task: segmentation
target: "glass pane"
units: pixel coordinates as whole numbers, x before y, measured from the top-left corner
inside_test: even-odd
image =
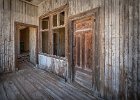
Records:
[[[42,52],[45,53],[49,53],[48,50],[48,41],[49,43],[48,38],[48,32],[42,32]]]
[[[49,27],[49,17],[42,19],[42,30],[50,28]]]
[[[60,25],[64,25],[65,12],[61,12],[60,15]]]
[[[54,15],[53,18],[53,25],[54,27],[57,26],[57,15]]]
[[[55,29],[53,32],[53,54],[58,56],[65,57],[65,28],[58,28],[60,29]]]

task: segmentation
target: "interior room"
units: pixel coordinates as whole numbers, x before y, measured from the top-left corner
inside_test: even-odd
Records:
[[[0,100],[140,100],[140,0],[0,0]]]

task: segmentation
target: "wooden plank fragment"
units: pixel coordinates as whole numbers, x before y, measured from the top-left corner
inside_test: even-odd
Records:
[[[6,94],[6,93],[4,89],[2,81],[0,84],[0,99],[3,100],[8,100]]]
[[[133,0],[129,0],[129,7],[128,5],[129,9],[128,8],[129,12],[129,38],[128,36],[129,42],[128,40],[129,43],[128,48],[129,52],[128,67],[127,77],[128,81],[127,80],[128,84],[128,99],[133,99],[134,98],[133,91],[133,67],[132,62],[133,64],[132,60],[133,62],[133,40],[134,32],[133,34],[134,30],[133,28],[134,22],[134,15],[133,17],[134,13],[134,4]]]
[[[138,72],[137,70],[138,74],[137,73],[138,77],[138,83],[137,87],[138,85],[137,91],[138,95],[138,99],[140,99],[140,90],[139,92],[140,88],[140,0],[139,2],[139,9],[138,7],[139,11],[139,22],[138,20],[139,24],[138,30],[139,28],[138,35],[138,64],[137,62],[138,66],[137,64],[138,68]]]
[[[20,92],[24,97],[26,100],[31,100],[31,98],[28,94],[24,89],[25,88],[21,86],[19,82],[15,79],[13,79],[13,82]]]
[[[14,81],[8,81],[9,85],[12,90],[12,92],[16,95],[16,99],[19,100],[25,100],[25,99],[19,91],[13,82]]]
[[[127,73],[128,69],[129,62],[128,58],[129,59],[128,53],[129,49],[128,47],[129,43],[128,45],[129,41],[129,16],[128,18],[129,14],[129,8],[128,10],[129,5],[129,2],[126,1],[128,0],[125,0],[124,3],[125,3],[124,6],[124,30],[123,28],[124,36],[124,77],[126,77],[125,80],[125,96],[127,100],[128,92],[127,94],[128,89],[127,91],[128,87],[127,81],[128,83],[127,77],[128,71]]]
[[[108,59],[109,55],[109,50],[108,52],[109,48],[109,39],[108,41],[109,37],[108,38],[109,34],[108,36],[109,29],[108,25],[109,27],[109,14],[108,16],[109,11],[108,4],[109,6],[108,0],[105,0],[105,90],[103,91],[108,91],[108,73],[109,61],[109,57]],[[108,92],[105,92],[105,98],[107,99]]]
[[[137,81],[138,77],[137,74],[138,76],[138,65],[137,67],[138,59],[138,40],[139,32],[138,34],[139,26],[140,22],[139,24],[139,17],[140,19],[139,14],[139,8],[138,10],[139,7],[138,2],[139,4],[139,0],[134,0],[133,3],[134,1],[134,6],[133,4],[134,7],[134,11],[133,9],[134,15],[133,14],[134,18],[133,16],[134,20],[133,27],[134,30],[133,35],[134,33],[133,40],[133,47],[132,51],[133,51],[132,55],[133,59],[132,57],[132,62],[133,70],[132,68],[133,73],[132,71],[133,77],[133,89],[134,99],[136,100],[138,96],[137,91],[138,91],[137,88],[138,90],[137,84],[138,86],[138,79]]]
[[[16,96],[10,87],[10,84],[12,84],[6,81],[4,83],[4,88],[8,99],[11,100],[16,100],[17,97]]]
[[[101,42],[100,49],[101,47],[100,54],[100,93],[103,98],[104,96],[104,83],[105,81],[104,76],[104,72],[105,64],[104,66],[105,62],[104,60],[105,58],[105,48],[104,50],[105,46],[105,42],[104,44],[105,40],[105,35],[104,31],[105,23],[105,14],[104,16],[105,9],[104,0],[100,0],[101,4],[102,8],[101,6],[100,13],[101,13],[100,18],[100,39],[101,37],[100,44]]]
[[[120,66],[119,65],[120,61],[119,63],[120,51],[119,52],[120,44],[120,38],[119,40],[120,36],[119,34],[120,34],[119,30],[120,32],[119,25],[120,25],[119,20],[119,0],[116,0],[115,2],[116,8],[115,9],[116,15],[115,13],[116,19],[116,26],[115,24],[116,28],[115,26],[116,30],[116,37],[115,35],[116,41],[115,40],[116,44],[116,48],[115,46],[116,52],[115,51],[116,55],[116,61],[115,59],[116,63],[115,66],[116,64],[115,73],[115,95],[116,93],[115,97],[116,95],[115,99],[118,99],[119,89],[119,85],[120,81],[119,79],[120,67],[119,69]]]
[[[20,83],[22,86],[22,88],[23,86],[26,91],[27,93],[28,91],[28,93],[32,99],[42,99],[46,100],[48,99],[44,97],[46,96],[43,95],[38,91],[37,90],[31,83],[24,78],[24,77],[21,76],[17,78],[18,82],[20,82]]]
[[[119,6],[120,10],[120,17],[119,15],[120,19],[120,22],[119,20],[120,24],[120,28],[119,26],[120,30],[120,35],[119,33],[120,37],[120,60],[119,58],[120,62],[119,60],[120,64],[120,76],[119,81],[120,79],[119,92],[120,90],[119,94],[119,98],[125,99],[125,84],[124,69],[124,1],[120,0],[120,8]]]
[[[116,73],[115,75],[116,69],[116,52],[119,52],[117,51],[116,50],[116,33],[117,35],[116,30],[116,17],[119,17],[117,16],[116,15],[116,9],[118,9],[116,6],[116,0],[112,0],[112,86],[113,98],[115,98],[116,92],[115,94],[116,84]]]

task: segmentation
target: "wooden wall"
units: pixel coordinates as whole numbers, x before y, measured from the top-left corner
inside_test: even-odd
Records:
[[[117,99],[121,98],[124,99],[136,99],[140,94],[140,36],[140,1],[138,0],[47,0],[43,2],[39,5],[39,9],[35,6],[22,2],[18,0],[0,0],[0,70],[5,71],[10,71],[14,70],[14,59],[15,61],[14,52],[15,54],[14,45],[14,22],[16,21],[28,24],[38,25],[38,16],[37,11],[39,11],[39,16],[65,4],[69,4],[69,17],[85,11],[99,7],[100,9],[100,23],[99,27],[100,32],[97,35],[101,38],[95,44],[99,46],[96,49],[98,59],[96,62],[95,71],[95,90],[97,90],[99,94],[98,95],[105,98],[110,99],[116,98]]]
[[[15,67],[14,60],[15,62],[15,45],[14,40],[15,36],[14,23],[17,22],[25,23],[27,24],[38,25],[38,14],[37,9],[39,8],[30,4],[28,4],[19,0],[0,0],[0,70],[6,72],[13,71]]]
[[[69,4],[69,14],[68,12],[69,17],[80,13],[85,11],[99,7],[100,11],[100,15],[99,13],[100,19],[100,23],[98,28],[100,32],[98,34],[99,40],[96,40],[96,55],[98,58],[98,60],[96,60],[96,64],[94,73],[95,81],[95,90],[99,93],[98,95],[107,99],[115,99],[113,98],[120,99],[118,98],[125,99],[135,99],[139,96],[140,96],[140,46],[140,13],[139,14],[140,8],[140,1],[138,0],[46,0],[39,5],[39,16],[65,4]]]
[[[30,62],[35,65],[36,65],[36,61],[37,63],[36,58],[37,54],[36,51],[36,47],[37,43],[36,45],[37,41],[37,33],[36,35],[37,31],[37,28],[29,27],[29,49],[30,53],[29,51],[30,57]]]

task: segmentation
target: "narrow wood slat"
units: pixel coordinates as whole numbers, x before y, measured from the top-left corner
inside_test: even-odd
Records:
[[[121,98],[125,99],[125,93],[124,95],[125,91],[124,82],[125,82],[124,71],[124,1],[120,0],[120,8],[119,6],[120,10],[120,17],[119,15],[120,19],[120,22],[119,20],[120,24],[120,62],[119,60],[120,64],[120,79],[119,77],[120,83],[119,89],[120,93],[119,98]]]
[[[140,23],[139,25],[139,29],[138,34],[139,32],[138,39],[138,86],[137,91],[138,95],[138,99],[140,99],[140,90],[139,92],[140,88]],[[140,0],[139,2],[139,24],[140,22]]]
[[[62,82],[59,82],[59,81],[57,82],[59,87],[60,87],[65,90],[66,92],[69,92],[70,91],[72,94],[71,95],[78,94],[76,95],[77,97],[82,97],[82,98],[85,98],[84,96],[77,92],[74,92],[78,90],[74,87],[68,84]],[[50,74],[47,74],[47,73],[38,73],[38,70],[35,71],[36,74],[40,74],[43,78],[47,78],[48,80],[52,80],[54,84],[54,82],[56,82],[56,76],[54,76],[54,78],[52,76],[50,76]],[[76,90],[74,91],[74,90]],[[52,74],[51,74],[52,75]],[[59,80],[59,79],[58,79]],[[75,96],[74,97],[75,97]]]
[[[108,91],[108,73],[109,61],[109,57],[108,59],[109,54],[108,50],[110,49],[108,49],[109,47],[108,43],[109,44],[108,38],[110,37],[108,37],[109,29],[108,25],[109,27],[109,21],[108,23],[109,17],[108,12],[109,14],[108,10],[109,10],[108,6],[109,6],[108,0],[105,0],[105,84],[104,82],[105,86],[105,91]],[[105,98],[107,99],[108,92],[105,92]]]
[[[129,56],[128,65],[127,79],[128,81],[128,99],[132,99],[133,97],[133,91],[132,93],[133,89],[133,85],[132,87],[133,84],[132,79],[133,81],[133,75],[132,77],[133,71],[132,73],[133,69],[132,62],[133,64],[132,60],[133,62],[133,57],[132,59],[133,55],[132,57],[133,53],[133,38],[134,32],[133,34],[134,30],[133,28],[134,20],[134,16],[133,18],[134,12],[134,6],[133,8],[134,3],[133,0],[129,0],[129,7],[128,5],[129,9],[128,7],[129,15],[129,30],[128,34],[129,32],[128,36],[129,35],[128,39],[129,39],[128,41],[129,45],[128,46],[129,50],[128,48],[129,52],[128,54],[129,54],[128,58]]]
[[[22,87],[18,81],[19,80],[13,79],[13,81],[16,86],[20,92],[24,97],[26,100],[31,100],[31,98],[27,92],[25,91],[24,87]]]
[[[134,13],[134,16],[133,14],[134,18],[134,22],[133,27],[134,31],[133,34],[134,32],[133,41],[133,47],[132,51],[133,51],[132,55],[133,57],[132,62],[133,70],[132,68],[133,72],[132,71],[133,75],[133,87],[134,99],[136,100],[138,96],[137,92],[138,86],[137,87],[138,83],[138,79],[137,81],[138,77],[138,68],[137,63],[139,62],[138,59],[139,54],[138,51],[138,37],[140,33],[139,32],[139,23],[140,25],[139,20],[140,16],[139,15],[139,0],[135,0],[133,1],[134,3],[134,11],[133,9]]]
[[[112,0],[112,88],[113,96],[117,95],[116,94],[114,91],[115,91],[116,85],[116,79],[115,81],[116,77],[116,73],[115,75],[116,69],[116,62],[117,64],[116,59],[116,52],[119,52],[117,51],[116,50],[116,45],[117,47],[116,42],[116,33],[117,35],[116,30],[116,17],[119,17],[117,16],[116,15],[116,8],[118,11],[118,8],[116,6],[116,2],[115,1],[117,0]]]
[[[5,90],[4,89],[2,81],[0,84],[0,99],[4,100],[8,100],[6,94]]]
[[[120,80],[119,79],[120,67],[119,69],[120,65],[119,63],[121,63],[119,61],[120,57],[119,59],[120,55],[120,50],[119,52],[120,46],[120,39],[119,41],[120,36],[119,33],[120,35],[119,30],[120,30],[119,27],[120,23],[119,22],[119,13],[120,15],[119,10],[119,0],[116,0],[115,2],[116,8],[115,9],[116,15],[115,13],[116,17],[115,20],[116,18],[116,25],[115,26],[116,30],[115,28],[116,32],[116,53],[115,51],[116,55],[116,61],[115,59],[116,63],[115,66],[116,64],[115,73],[115,97],[116,95],[115,99],[118,99],[119,90],[119,86]]]
[[[4,83],[4,88],[8,99],[11,100],[16,100],[18,98],[16,96],[9,85],[12,84],[6,81]]]
[[[16,96],[16,99],[19,100],[25,100],[25,99],[21,93],[19,91],[13,82],[14,81],[6,81],[8,82],[10,87],[12,91]]]
[[[75,99],[68,94],[62,89],[59,87],[58,87],[56,83],[54,85],[53,83],[50,79],[49,82],[47,79],[37,76],[37,78],[35,74],[34,77],[35,75],[34,79],[38,79],[39,80],[43,83],[45,83],[45,85],[51,87],[50,89],[56,94],[62,98],[62,99],[66,99],[66,97],[69,97],[67,98],[68,100],[71,99]],[[45,81],[42,81],[43,80]],[[55,90],[55,91],[54,92],[54,90]]]
[[[24,78],[21,76],[19,77],[17,77],[17,79],[20,83],[22,86],[23,88],[24,86],[24,88],[28,94],[29,94],[32,99],[40,99],[49,100],[43,96],[45,95],[43,95],[38,91],[37,90],[33,85]]]
[[[64,82],[64,81],[65,80],[61,81],[62,79],[55,75],[47,73],[45,71],[38,69],[34,68],[36,69],[29,68],[27,68],[31,70],[29,70],[25,73],[24,74],[24,75],[35,76],[37,76],[35,77],[30,77],[35,79],[32,80],[36,80],[36,81],[41,82],[39,81],[38,80],[47,80],[45,79],[50,80],[51,84],[52,84],[56,85],[56,86],[62,89],[67,93],[67,91],[69,95],[73,95],[73,97],[77,96],[75,97],[81,97],[78,99],[82,98],[89,99],[84,97],[86,96],[82,95],[81,91],[80,93],[76,91],[79,90],[75,88],[75,87]],[[41,77],[37,80],[36,79],[36,77],[37,77]],[[43,85],[49,86],[47,85],[46,84],[49,82],[44,82],[47,83],[45,84]],[[56,83],[56,80],[57,81],[57,86]],[[29,65],[24,64],[27,66]],[[94,99],[94,97],[91,98]],[[59,80],[58,82],[57,79],[58,80]],[[33,74],[35,75],[32,75]]]
[[[124,6],[124,13],[123,11],[124,15],[124,30],[123,28],[124,36],[124,76],[126,77],[125,80],[125,94],[126,100],[128,95],[127,90],[128,92],[127,87],[128,89],[127,84],[128,80],[127,79],[127,75],[128,73],[127,72],[129,63],[128,58],[129,60],[128,52],[129,49],[128,46],[129,39],[128,41],[129,36],[128,38],[129,29],[128,24],[129,26],[129,16],[128,18],[129,14],[129,8],[128,10],[129,5],[129,2],[126,1],[128,0],[125,0],[124,3],[125,3]]]

